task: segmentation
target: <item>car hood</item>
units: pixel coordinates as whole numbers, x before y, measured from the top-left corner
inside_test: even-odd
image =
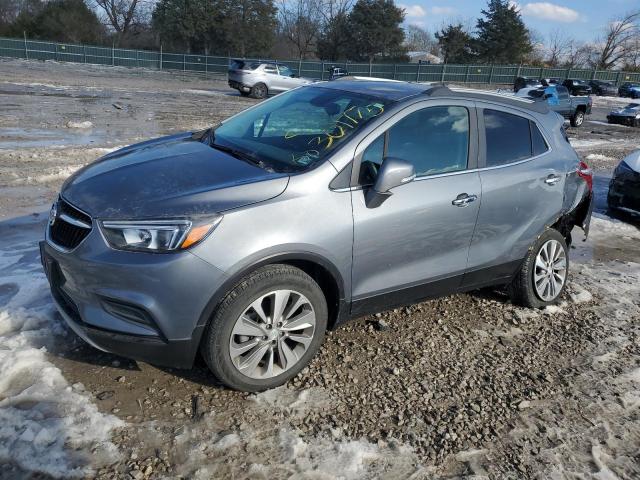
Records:
[[[640,114],[640,105],[635,105],[633,106],[628,106],[615,110],[614,109],[611,113],[619,115],[631,116],[635,116],[639,114]]]
[[[631,169],[638,173],[640,173],[640,150],[638,150],[630,154],[621,161],[625,163],[631,168]]]
[[[132,219],[195,216],[215,213],[267,200],[281,194],[285,189],[288,182],[288,174],[271,172],[212,148],[206,144],[193,139],[191,133],[183,133],[133,145],[111,153],[78,171],[67,180],[62,188],[61,194],[64,199],[94,217],[104,219]]]

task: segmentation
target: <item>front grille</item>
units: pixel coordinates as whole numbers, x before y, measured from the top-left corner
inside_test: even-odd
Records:
[[[52,225],[50,220],[49,230],[50,240],[57,245],[66,249],[74,249],[87,237],[91,230],[92,226],[92,221],[90,217],[60,198],[56,204],[57,210],[55,217],[54,216]]]

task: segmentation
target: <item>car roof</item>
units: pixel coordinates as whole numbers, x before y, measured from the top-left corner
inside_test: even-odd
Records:
[[[338,81],[311,84],[310,87],[320,87],[356,93],[367,94],[391,101],[398,102],[419,97],[432,98],[459,98],[471,100],[482,100],[526,109],[541,113],[547,113],[549,110],[546,102],[536,101],[520,97],[487,91],[463,88],[450,88],[442,84],[427,84],[385,80],[360,79],[342,79]]]

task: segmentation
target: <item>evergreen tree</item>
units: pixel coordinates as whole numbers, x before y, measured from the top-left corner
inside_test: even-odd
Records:
[[[343,60],[347,59],[349,51],[349,44],[351,41],[351,36],[349,28],[348,17],[347,13],[340,13],[330,20],[325,27],[318,42],[317,49],[317,54],[319,58],[332,61]]]
[[[510,64],[521,63],[533,48],[529,32],[525,25],[517,8],[507,0],[488,0],[487,10],[482,10],[483,17],[477,20],[477,38],[476,47],[480,60],[487,63],[504,64]]]
[[[474,59],[473,44],[474,40],[468,32],[464,28],[461,23],[456,25],[449,25],[435,34],[438,41],[443,58],[444,63],[462,64],[469,63]]]
[[[99,43],[105,37],[106,33],[95,12],[91,9],[81,0],[54,0],[47,2],[42,2],[38,0],[29,0],[12,25],[8,33],[14,36],[22,36],[24,31],[28,37],[52,41],[75,43]]]
[[[404,39],[404,32],[400,25],[404,19],[404,10],[397,7],[392,0],[358,0],[348,17],[351,40],[349,47],[349,58],[356,59],[365,59],[372,63],[376,55],[394,58],[400,58],[406,54],[406,49],[403,45]]]

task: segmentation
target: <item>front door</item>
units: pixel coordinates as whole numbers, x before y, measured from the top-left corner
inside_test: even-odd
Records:
[[[466,268],[468,251],[475,225],[480,202],[481,188],[477,169],[477,135],[475,110],[471,102],[432,102],[427,106],[418,104],[405,109],[371,134],[357,149],[354,167],[354,182],[361,188],[353,191],[354,239],[352,273],[353,314],[360,313],[455,291]],[[383,159],[392,157],[413,162],[417,176],[414,181],[393,189],[390,197],[377,207],[371,208],[365,203],[365,193],[373,183]]]

